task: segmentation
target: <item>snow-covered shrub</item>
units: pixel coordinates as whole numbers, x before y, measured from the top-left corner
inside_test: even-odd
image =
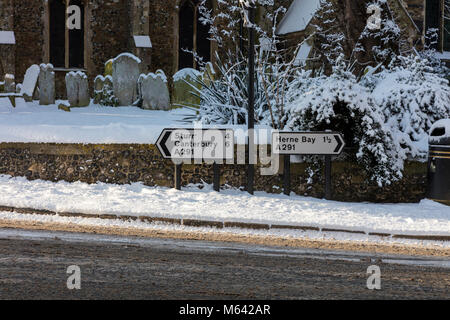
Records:
[[[376,74],[372,77],[375,85],[371,95],[375,104],[384,115],[385,121],[393,135],[398,149],[406,153],[406,156],[417,159],[425,159],[427,154],[427,141],[429,129],[434,122],[440,119],[450,117],[450,88],[447,81],[434,71],[428,60],[413,55],[412,57],[398,57],[397,65]]]
[[[289,95],[293,97],[286,110],[287,116],[286,129],[303,131],[308,130],[315,131],[332,130],[339,131],[343,133],[348,146],[356,148],[356,160],[364,166],[373,180],[380,185],[389,184],[402,176],[403,163],[396,147],[393,136],[384,123],[384,117],[379,108],[375,106],[369,90],[359,84],[356,78],[351,72],[345,71],[345,65],[342,61],[335,67],[331,76],[320,76],[307,83],[300,84],[300,88],[291,86]]]

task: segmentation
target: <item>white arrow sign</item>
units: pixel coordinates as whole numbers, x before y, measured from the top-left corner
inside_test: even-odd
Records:
[[[176,129],[164,129],[158,139],[156,145],[163,157],[167,159],[188,159],[209,160],[230,159],[234,159],[234,134],[233,130],[227,129],[185,129],[180,128]]]
[[[272,146],[274,154],[301,155],[339,155],[342,151],[345,145],[344,139],[340,133],[330,132],[274,132],[272,136]]]

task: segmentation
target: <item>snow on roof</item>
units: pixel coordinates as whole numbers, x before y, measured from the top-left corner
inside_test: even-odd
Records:
[[[318,9],[320,5],[320,0],[294,0],[286,14],[278,26],[275,34],[282,35],[305,30],[308,25]]]
[[[442,52],[436,52],[435,56],[437,59],[444,60],[450,60],[450,51],[443,51],[445,52],[440,53]]]
[[[147,35],[134,35],[134,39],[136,47],[139,48],[152,48],[152,45],[150,37]]]
[[[295,66],[305,65],[307,59],[311,51],[312,46],[305,41],[300,47],[295,60],[294,63]]]
[[[15,39],[14,32],[12,31],[0,31],[0,44],[15,44]]]

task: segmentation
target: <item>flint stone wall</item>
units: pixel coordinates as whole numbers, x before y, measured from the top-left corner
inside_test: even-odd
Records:
[[[54,181],[79,181],[90,183],[100,182],[122,184],[140,182],[150,186],[173,186],[174,164],[169,160],[164,160],[154,145],[120,144],[106,145],[18,143],[0,143],[0,174],[7,174],[13,176],[24,176],[30,179],[40,179]],[[417,202],[425,197],[426,187],[426,163],[408,162],[405,166],[404,179],[390,186],[383,188],[369,182],[361,167],[351,162],[333,162],[332,176],[333,184],[333,199],[341,201],[402,202]],[[295,163],[291,165],[291,187],[295,194],[324,198],[324,186],[323,175],[316,175],[312,184],[306,183],[309,177],[306,171],[306,164]],[[206,182],[212,184],[212,165],[183,165],[182,184]],[[246,165],[222,165],[221,184],[244,188],[246,181]],[[282,193],[282,174],[271,176],[261,176],[257,165],[255,180],[255,190],[261,190],[272,193]]]

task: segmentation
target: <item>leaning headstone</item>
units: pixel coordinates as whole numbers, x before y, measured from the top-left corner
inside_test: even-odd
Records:
[[[66,82],[67,96],[71,107],[84,107],[89,105],[90,101],[89,93],[88,88],[88,79],[86,75],[82,72],[78,71],[79,72],[69,72],[65,78]]]
[[[194,107],[198,107],[200,103],[200,99],[191,93],[196,91],[193,87],[201,89],[201,85],[197,81],[202,78],[202,73],[197,70],[190,68],[185,68],[177,72],[173,77],[173,89],[172,102],[173,106],[178,107],[183,106]]]
[[[4,91],[7,93],[14,93],[15,91],[15,79],[14,75],[10,74],[6,74],[4,80]]]
[[[137,83],[139,76],[139,65],[141,62],[141,60],[135,56],[129,53],[122,53],[114,59],[112,64],[113,74],[113,84],[114,96],[119,100],[119,105],[123,106],[127,106],[131,105],[138,99],[137,88]]]
[[[35,93],[38,79],[40,71],[40,67],[37,65],[31,65],[26,71],[20,94],[24,97],[25,101],[30,102],[33,100],[33,96],[35,96]]]
[[[39,84],[40,96],[39,95],[40,100],[39,104],[44,105],[55,104],[55,74],[53,70],[53,64],[40,64]]]
[[[150,73],[147,75],[142,74],[139,78],[138,82],[142,101],[141,107],[144,109],[153,110],[170,110],[170,96],[168,87],[167,83],[167,79],[164,73],[159,69],[157,74],[153,73]]]

